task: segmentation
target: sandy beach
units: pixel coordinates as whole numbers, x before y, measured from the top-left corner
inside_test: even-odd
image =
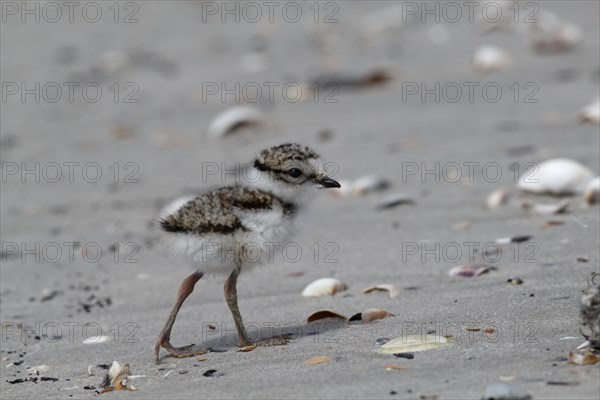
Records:
[[[502,382],[517,386],[536,399],[600,399],[600,364],[579,366],[567,363],[567,355],[583,342],[579,303],[582,292],[600,271],[600,208],[579,196],[520,195],[515,187],[519,177],[551,158],[572,158],[598,175],[600,168],[600,125],[580,122],[579,112],[600,93],[600,3],[593,1],[519,2],[495,25],[480,16],[488,2],[477,2],[472,21],[467,8],[459,1],[460,16],[442,4],[415,2],[373,1],[239,3],[187,1],[84,2],[70,10],[66,2],[31,2],[28,15],[23,2],[3,2],[0,28],[2,99],[0,104],[1,212],[0,308],[2,327],[0,392],[5,399],[174,398],[274,398],[480,399],[489,383]],[[213,349],[202,356],[177,359],[162,351],[160,365],[153,363],[153,346],[175,300],[179,283],[193,271],[183,258],[171,254],[161,242],[155,219],[168,201],[233,182],[262,149],[291,141],[313,147],[333,177],[345,184],[370,174],[388,181],[389,188],[358,196],[318,192],[293,243],[266,265],[241,275],[238,290],[241,311],[251,336],[265,338],[275,333],[292,333],[290,344],[238,352],[233,320],[223,296],[224,276],[207,274],[184,305],[173,329],[172,343]],[[378,339],[427,334],[453,338],[448,346],[414,353],[411,359],[379,353]],[[208,136],[208,127],[221,112],[244,105],[261,112],[260,121],[218,138]],[[534,43],[544,37],[545,24],[575,23],[583,38],[571,49],[535,51]],[[105,368],[115,360],[129,365],[135,390],[99,394]],[[334,310],[349,317],[371,308],[383,309],[395,315],[369,323],[334,321],[307,324],[307,317],[318,310]],[[474,71],[471,55],[484,44],[500,47],[509,57],[496,72]],[[308,284],[324,276],[340,279],[349,289],[332,296],[309,298],[300,295]],[[538,203],[570,202],[565,214],[535,215],[518,206],[523,200]],[[472,279],[448,275],[450,268],[475,263],[496,268]],[[489,194],[501,187],[512,190],[515,199],[493,210],[483,206]],[[383,69],[392,79],[373,86],[353,82]],[[380,210],[376,208],[387,196],[403,193],[411,202]],[[393,299],[385,292],[361,293],[375,284],[393,284],[400,292]],[[524,242],[496,245],[497,239],[528,235]],[[311,357],[329,357],[328,362],[306,365]],[[524,281],[519,286],[506,282],[514,276]]]

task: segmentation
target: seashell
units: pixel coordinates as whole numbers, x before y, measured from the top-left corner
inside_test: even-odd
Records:
[[[332,361],[332,357],[316,356],[314,357],[313,357],[304,362],[305,365],[314,365],[318,364]]]
[[[395,353],[393,354],[395,357],[409,359],[414,359],[415,357],[413,353],[403,352],[399,353]]]
[[[522,202],[521,207],[523,209],[534,214],[542,215],[555,214],[565,213],[569,205],[569,200],[564,200],[557,204],[541,204],[533,203],[526,201]]]
[[[102,343],[106,342],[110,340],[110,337],[108,336],[90,336],[92,337],[88,337],[82,342],[85,344],[95,344]]]
[[[383,178],[373,175],[368,175],[356,179],[352,185],[352,191],[353,195],[358,197],[363,196],[369,193],[382,191],[390,187],[390,182]]]
[[[467,264],[469,265],[458,266],[454,267],[447,272],[449,276],[471,277],[475,277],[488,272],[492,270],[496,270],[496,267],[480,264]]]
[[[521,278],[517,277],[512,277],[508,279],[507,282],[512,284],[513,285],[518,285],[523,284],[524,281]]]
[[[592,103],[587,105],[580,110],[579,114],[579,118],[582,123],[600,124],[600,97],[597,97]]]
[[[393,79],[393,75],[385,69],[378,69],[359,75],[346,75],[337,73],[320,76],[312,80],[312,83],[309,88],[318,87],[326,88],[330,87],[334,87],[338,89],[363,89],[372,86],[379,86],[384,84]]]
[[[471,64],[475,71],[485,73],[504,70],[511,64],[511,60],[506,52],[500,48],[495,46],[487,45],[477,48],[471,58]]]
[[[339,292],[343,291],[347,289],[347,285],[343,283],[337,279],[333,278],[321,278],[309,284],[305,288],[302,292],[302,296],[307,297],[315,297],[332,296]]]
[[[28,367],[27,369],[28,371],[28,374],[33,375],[39,375],[39,373],[44,372],[46,372],[50,370],[50,366],[46,365],[39,365],[37,366]]]
[[[131,374],[130,369],[128,364],[123,365],[123,364],[117,361],[113,361],[102,382],[99,387],[106,388],[110,386],[114,386],[118,378],[126,378]],[[119,383],[124,386],[122,379]]]
[[[383,319],[391,316],[395,316],[395,315],[385,310],[381,309],[377,309],[373,308],[374,309],[368,309],[360,313],[356,314],[349,319],[349,321],[356,321],[360,320],[364,323],[368,323],[377,320]]]
[[[588,204],[600,203],[600,177],[597,177],[591,180],[590,180],[584,191],[584,198]]]
[[[379,353],[386,354],[412,353],[434,349],[450,345],[452,344],[452,340],[440,335],[434,335],[430,334],[424,335],[406,335],[395,338],[383,345],[378,347],[375,351]]]
[[[394,298],[395,297],[399,294],[399,290],[393,285],[389,284],[380,284],[364,289],[361,293],[366,294],[376,290],[381,291],[387,291],[389,294],[390,298]]]
[[[568,361],[570,364],[583,365],[591,365],[595,364],[600,361],[600,357],[589,350],[584,352],[569,352]]]
[[[334,311],[326,310],[322,310],[314,313],[310,315],[307,319],[307,323],[310,323],[318,320],[330,318],[335,318],[344,320],[348,320],[348,317],[342,314],[338,313]]]
[[[496,243],[500,245],[504,245],[512,243],[519,243],[527,241],[533,237],[530,235],[517,235],[512,237],[496,239],[495,242]]]
[[[502,188],[495,190],[487,197],[485,202],[485,206],[490,209],[494,209],[507,204],[508,201],[513,193],[510,189]]]
[[[481,400],[528,400],[532,398],[532,396],[524,390],[514,385],[506,383],[494,383],[489,385],[484,389],[484,393]]]
[[[221,138],[230,133],[243,126],[256,125],[265,122],[265,117],[262,112],[255,108],[247,106],[236,106],[225,111],[218,115],[210,124],[208,130],[208,135],[214,138]]]
[[[392,208],[399,205],[410,204],[414,204],[413,200],[405,194],[397,193],[398,194],[393,194],[386,197],[377,205],[376,209],[380,211],[386,209]]]
[[[384,368],[389,371],[396,370],[406,370],[411,368],[408,366],[404,366],[392,364],[388,364],[390,365],[386,365]]]
[[[541,36],[534,39],[533,44],[535,51],[539,53],[553,53],[569,51],[579,44],[583,38],[583,33],[580,27],[575,24],[563,24],[551,32],[546,33]]]
[[[593,172],[588,168],[573,160],[562,158],[558,158],[545,161],[539,164],[537,170],[529,171],[522,175],[519,179],[517,186],[522,191],[534,193],[547,193],[556,195],[569,194],[578,194],[584,191],[588,183],[594,176]]]

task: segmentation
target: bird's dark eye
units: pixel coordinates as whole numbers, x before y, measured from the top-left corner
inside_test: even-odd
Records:
[[[302,175],[302,171],[300,169],[296,168],[293,168],[288,171],[288,172],[291,177],[296,178],[300,177]]]

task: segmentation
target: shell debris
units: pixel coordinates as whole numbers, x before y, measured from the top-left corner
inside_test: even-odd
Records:
[[[468,278],[475,277],[496,269],[495,267],[481,264],[470,264],[466,265],[458,266],[452,268],[448,271],[448,275],[453,277],[456,276]]]
[[[569,200],[564,200],[559,203],[555,204],[544,204],[532,203],[528,201],[523,201],[521,205],[522,209],[529,212],[533,214],[541,215],[545,215],[558,214],[565,213],[569,205]]]
[[[585,189],[584,194],[584,198],[587,203],[591,205],[600,202],[600,176],[589,181],[589,182]]]
[[[321,278],[309,284],[305,288],[302,292],[302,296],[307,297],[317,297],[332,296],[339,292],[347,290],[347,285],[343,283],[337,279],[333,278]]]
[[[389,295],[390,298],[394,298],[398,296],[399,292],[399,291],[394,285],[388,284],[380,284],[373,286],[363,289],[362,294],[366,294],[370,293],[374,291],[387,291]]]
[[[471,57],[471,64],[474,70],[481,73],[498,72],[504,70],[510,66],[512,62],[507,53],[502,49],[496,46],[488,45],[478,47]]]
[[[416,202],[407,195],[402,193],[397,193],[388,196],[383,199],[375,208],[379,211],[392,208],[401,205],[412,205]]]
[[[504,188],[500,188],[495,190],[486,197],[485,206],[489,209],[495,209],[507,204],[513,194],[513,192],[509,189]]]
[[[595,175],[590,169],[576,161],[565,158],[557,158],[544,161],[534,168],[525,172],[519,179],[517,186],[522,191],[533,193],[545,193],[555,195],[561,195],[578,194],[583,193],[589,182],[593,179]]]
[[[120,390],[133,391],[137,389],[131,385],[128,385],[128,380],[131,373],[130,369],[129,364],[123,364],[117,361],[113,361],[102,382],[100,385],[100,387],[105,389],[99,394]]]
[[[593,102],[585,106],[580,110],[578,115],[581,123],[600,124],[600,97],[597,97]]]
[[[568,357],[568,361],[570,364],[583,365],[592,365],[597,363],[600,361],[600,357],[589,350],[584,352],[570,352]]]
[[[407,335],[398,337],[391,340],[385,344],[375,349],[376,352],[384,354],[390,354],[411,353],[430,350],[451,345],[453,343],[452,340],[441,335],[433,334],[429,334],[425,335]]]
[[[266,119],[263,113],[254,107],[244,106],[237,106],[224,111],[215,117],[208,128],[208,136],[215,138],[221,138],[230,133],[243,126],[256,125],[264,123]]]
[[[310,315],[307,319],[307,323],[309,323],[324,319],[328,319],[331,318],[336,319],[340,319],[346,321],[348,320],[348,317],[342,314],[329,310],[320,310]]]
[[[391,316],[395,316],[395,315],[385,310],[381,309],[371,308],[373,309],[368,309],[360,313],[353,315],[348,321],[362,321],[363,323],[367,323],[386,318]]]
[[[332,361],[332,358],[331,357],[321,356],[316,356],[309,359],[304,362],[305,365],[314,365],[328,362]]]

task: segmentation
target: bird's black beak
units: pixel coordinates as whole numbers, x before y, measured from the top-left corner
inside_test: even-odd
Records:
[[[322,187],[327,188],[340,188],[341,186],[338,182],[331,178],[323,174],[318,174],[314,179],[314,181],[322,186]]]

